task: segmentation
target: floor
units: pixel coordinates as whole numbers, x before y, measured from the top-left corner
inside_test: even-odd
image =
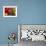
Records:
[[[22,40],[20,42],[20,46],[46,46],[46,42],[44,41],[36,41],[32,42],[31,40],[26,41]]]
[[[0,44],[0,46],[8,46],[8,44]],[[18,44],[13,44],[15,45],[9,45],[12,46],[18,46]]]
[[[46,42],[44,41],[45,42],[41,41],[36,41],[32,42],[31,40],[25,41],[26,40],[21,40],[19,44],[20,45],[16,44],[12,45],[15,46],[46,46]],[[0,46],[9,46],[6,44],[0,44]],[[10,46],[11,46],[11,45],[10,44]]]

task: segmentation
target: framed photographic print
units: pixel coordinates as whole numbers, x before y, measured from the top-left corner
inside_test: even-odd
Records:
[[[21,40],[25,40],[38,41],[46,41],[46,25],[42,24],[41,25],[39,24],[19,24],[18,27],[18,39],[19,37],[18,41],[20,42]]]
[[[17,17],[17,6],[3,6],[3,17]]]

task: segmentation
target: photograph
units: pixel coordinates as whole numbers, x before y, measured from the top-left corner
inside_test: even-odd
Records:
[[[3,17],[17,17],[17,6],[3,6]]]
[[[31,46],[33,42],[34,45],[34,42],[37,43],[41,42],[39,43],[44,42],[46,41],[46,25],[34,24],[19,24],[18,27],[18,37],[19,45],[22,46]]]

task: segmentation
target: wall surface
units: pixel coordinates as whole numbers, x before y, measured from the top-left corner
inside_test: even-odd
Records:
[[[9,32],[16,32],[17,35],[18,29],[17,27],[19,27],[16,25],[21,24],[46,24],[46,0],[0,0],[0,44],[7,44],[8,43],[8,39],[7,39]],[[7,6],[8,5],[14,5],[15,7],[15,4],[18,8],[17,9],[17,15],[18,17],[17,18],[13,17],[15,18],[4,18],[3,15],[3,6]],[[17,43],[18,43],[17,39],[18,39],[17,37],[16,42]]]
[[[0,0],[0,44],[7,44],[9,42],[8,37],[9,33],[11,32],[15,32],[16,34],[17,35],[19,34],[17,33],[18,31],[17,32],[17,27],[18,21],[19,23],[18,16],[17,18],[13,17],[14,18],[10,17],[12,18],[8,17],[10,18],[6,17],[3,17],[3,6],[18,6],[18,0],[17,1],[15,0],[11,1],[13,0],[7,1],[9,0]],[[18,39],[17,41],[18,37],[18,36],[17,37],[15,43],[18,43]],[[15,1],[15,2],[14,3],[14,1]]]

